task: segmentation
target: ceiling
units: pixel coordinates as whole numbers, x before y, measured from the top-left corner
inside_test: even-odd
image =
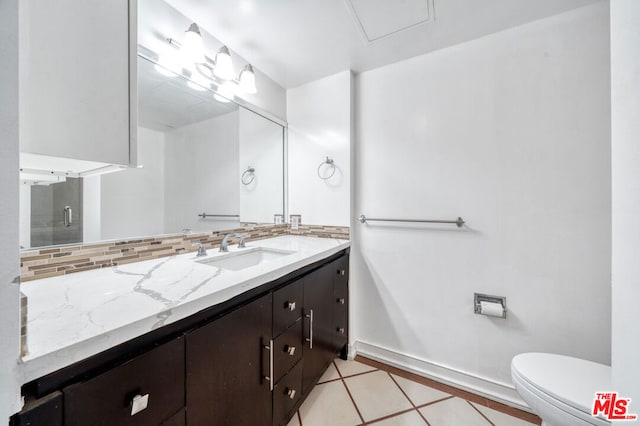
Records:
[[[549,16],[605,0],[313,0],[166,0],[175,8],[194,21],[285,88],[291,88],[348,69],[361,72],[466,41]]]
[[[144,58],[138,56],[138,121],[141,126],[155,130],[164,132],[208,119],[237,110],[239,106],[232,102],[223,103],[214,99],[212,91],[198,91],[188,86],[187,79],[180,76],[168,77],[158,72],[155,68],[155,64]]]

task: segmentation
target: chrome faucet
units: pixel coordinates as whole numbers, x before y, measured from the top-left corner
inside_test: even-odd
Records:
[[[207,256],[207,252],[203,244],[199,242],[195,242],[197,243],[193,243],[192,246],[198,246],[198,251],[196,255],[196,257],[198,257]]]
[[[229,233],[231,234],[226,234],[223,239],[220,246],[220,252],[228,252],[228,238],[231,237],[236,237],[240,239],[238,246],[238,248],[245,248],[245,240],[246,236],[245,234],[235,233]]]

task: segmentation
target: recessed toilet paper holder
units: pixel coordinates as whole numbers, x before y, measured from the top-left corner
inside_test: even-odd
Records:
[[[490,316],[502,318],[506,319],[507,312],[506,297],[497,296],[477,293],[474,293],[474,313],[477,314]],[[487,309],[483,309],[483,303],[480,302],[486,302],[485,305],[490,304]]]

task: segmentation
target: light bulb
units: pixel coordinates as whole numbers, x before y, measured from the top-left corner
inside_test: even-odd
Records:
[[[225,80],[230,80],[234,78],[234,72],[232,60],[230,53],[227,47],[223,45],[218,51],[215,59],[214,74],[218,77]]]
[[[223,103],[227,103],[234,99],[238,86],[233,82],[229,81],[224,83],[218,87],[214,95],[214,99],[218,101]]]
[[[205,63],[206,59],[205,60],[204,49],[201,34],[198,25],[194,23],[192,23],[187,31],[186,31],[181,49],[187,62],[192,63]]]
[[[255,82],[255,74],[252,66],[248,63],[243,69],[240,74],[239,79],[239,89],[243,92],[249,94],[253,94],[257,93],[257,90]]]

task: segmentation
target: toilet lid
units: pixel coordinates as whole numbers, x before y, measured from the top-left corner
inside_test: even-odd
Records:
[[[571,357],[553,354],[539,353],[526,353],[515,356],[512,361],[512,369],[531,385],[548,395],[576,409],[587,413],[591,413],[596,392],[611,392],[611,367],[606,365]]]

